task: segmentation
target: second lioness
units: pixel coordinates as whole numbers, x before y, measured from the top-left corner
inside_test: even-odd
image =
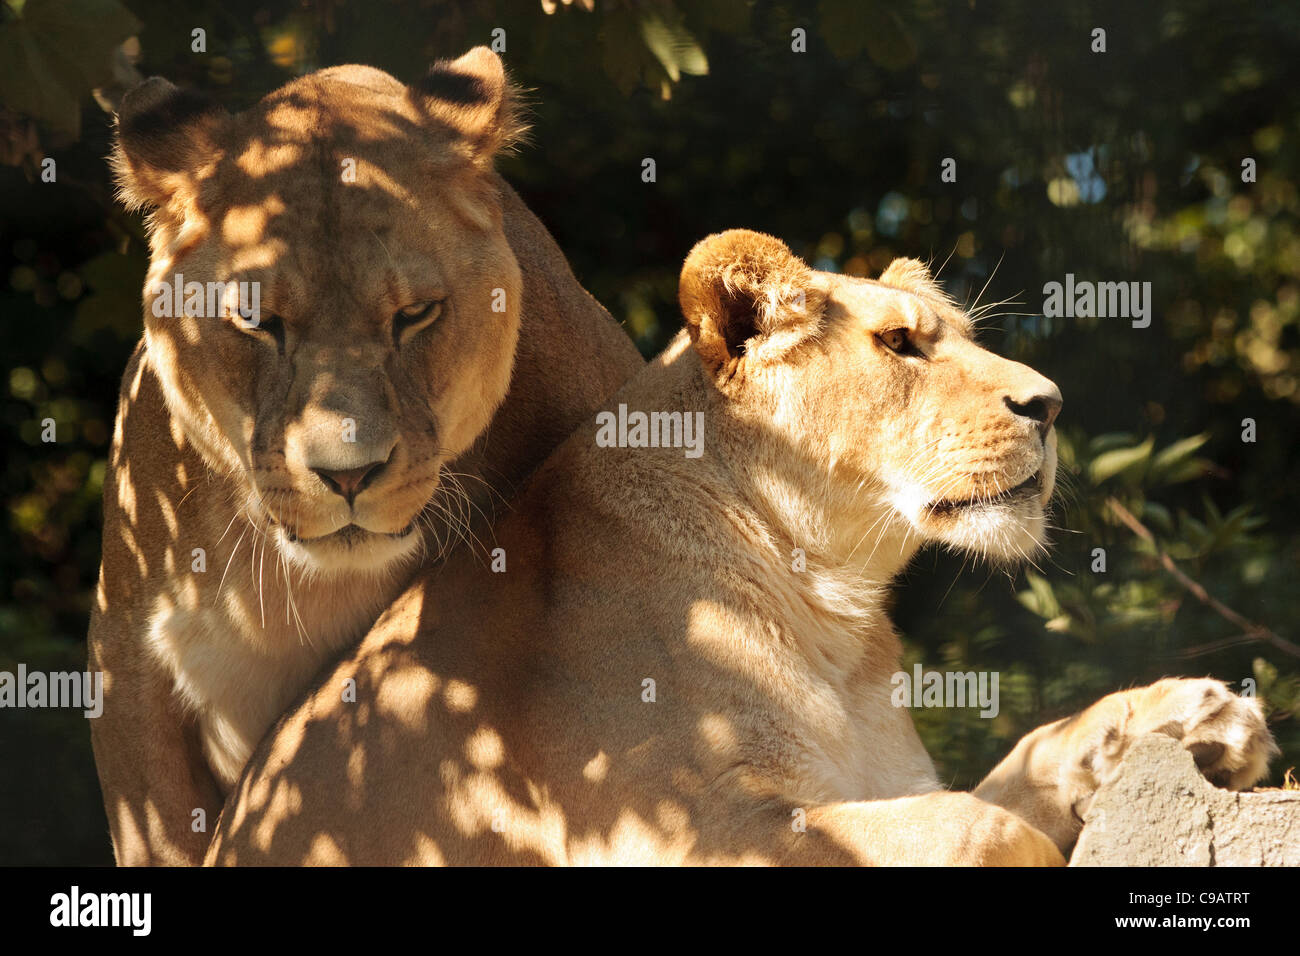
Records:
[[[968,317],[945,297],[919,262],[899,259],[876,282],[813,271],[770,236],[735,230],[702,241],[683,266],[680,297],[688,330],[610,402],[620,413],[681,412],[704,420],[702,455],[694,459],[674,439],[597,441],[608,415],[586,424],[551,456],[497,530],[510,570],[493,574],[465,553],[407,590],[370,634],[264,742],[226,806],[208,858],[218,863],[728,863],[733,862],[1059,864],[1095,794],[1134,738],[1154,731],[1181,739],[1214,780],[1246,787],[1263,772],[1273,746],[1257,700],[1237,698],[1216,680],[1168,680],[1105,698],[1076,717],[1037,729],[972,794],[943,791],[905,707],[897,706],[892,676],[901,669],[901,645],[887,617],[887,587],[922,545],[931,541],[1011,562],[1041,547],[1056,463],[1053,423],[1061,403],[1057,388],[1039,373],[978,347]]]

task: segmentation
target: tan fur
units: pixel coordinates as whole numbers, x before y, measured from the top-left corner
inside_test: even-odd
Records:
[[[213,863],[703,863],[1060,864],[1086,800],[1134,734],[1160,731],[1213,751],[1235,786],[1257,777],[1271,745],[1256,702],[1232,698],[1215,682],[1177,681],[1108,698],[1082,715],[1032,734],[975,795],[943,791],[906,709],[891,704],[891,675],[900,669],[901,645],[886,616],[886,589],[919,547],[933,541],[1010,562],[1043,545],[1043,509],[1052,492],[1055,462],[1052,422],[1061,399],[1052,382],[975,345],[967,318],[944,298],[919,262],[897,262],[876,282],[811,271],[773,238],[737,230],[704,240],[685,262],[680,293],[688,330],[605,407],[703,413],[706,452],[693,460],[676,447],[601,447],[598,420],[583,425],[540,469],[496,534],[510,565],[495,574],[464,552],[408,589],[357,648],[265,740],[227,803],[207,860]],[[806,554],[806,571],[793,566],[796,548]]]
[[[491,155],[519,134],[519,123],[498,57],[481,47],[454,62],[438,64],[418,89],[364,66],[334,68],[296,80],[237,117],[214,110],[156,79],[124,103],[116,163],[127,202],[151,205],[151,266],[145,292],[145,335],[127,370],[106,481],[103,565],[89,636],[91,667],[105,672],[106,707],[91,731],[117,858],[121,864],[200,862],[225,794],[263,733],[329,659],[360,639],[420,566],[433,566],[460,537],[484,533],[485,519],[572,428],[642,364],[629,340],[576,281],[550,235],[491,168]],[[284,345],[268,332],[244,331],[222,316],[167,318],[153,315],[154,288],[177,272],[196,282],[242,278],[261,282],[261,313],[283,316]],[[405,305],[443,299],[429,321],[396,335],[391,316]],[[351,504],[319,474],[344,476],[383,461]],[[355,160],[356,182],[342,181],[343,159]],[[195,548],[205,555],[206,571],[195,572]],[[350,523],[365,533],[332,534]]]

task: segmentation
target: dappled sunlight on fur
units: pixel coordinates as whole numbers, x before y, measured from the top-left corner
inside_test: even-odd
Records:
[[[969,345],[965,322],[939,318],[940,295],[812,272],[775,239],[730,232],[700,244],[684,266],[681,297],[688,330],[610,403],[703,414],[705,454],[694,460],[671,448],[601,447],[590,420],[550,459],[493,533],[510,566],[498,575],[464,551],[394,604],[364,643],[262,749],[228,807],[211,858],[223,862],[325,862],[313,848],[322,833],[353,862],[735,862],[896,860],[899,848],[844,846],[832,832],[802,838],[790,825],[793,811],[829,814],[837,803],[935,793],[938,783],[905,709],[891,706],[889,680],[902,650],[886,616],[888,586],[916,548],[940,534],[894,507],[890,492],[901,475],[921,487],[944,488],[944,482],[907,469],[917,427],[891,448],[891,418],[912,415],[906,359],[882,347],[874,332],[904,320],[927,327],[938,341],[944,323],[963,368],[951,390],[983,374],[991,411],[1015,418],[1002,401],[1006,388],[1050,388],[1032,373]],[[939,795],[921,805],[1009,836],[1008,859],[1051,860],[1050,844],[991,804]],[[474,689],[468,706],[454,711],[434,695],[394,693],[393,682],[413,668]],[[305,789],[311,811],[282,812],[269,797],[278,778]],[[366,779],[337,793],[338,766],[360,754],[366,757]],[[1012,469],[1031,459],[1006,437],[1017,426],[985,417],[1003,436]],[[1045,450],[1036,422],[1018,431],[1041,465]],[[341,701],[338,688],[357,682],[357,706]],[[935,858],[959,857],[961,843],[934,848]],[[898,281],[918,282],[916,272],[895,268]],[[383,717],[359,702],[385,700]],[[1050,481],[1032,500],[1041,509]]]
[[[1111,757],[1139,732],[1168,732],[1211,755],[1215,743],[1237,751],[1219,765],[1236,785],[1258,770],[1270,744],[1256,701],[1212,702],[1201,710],[1218,717],[1176,725],[1158,715],[1191,684],[1103,702],[1074,719],[1077,734],[1043,729],[1027,753],[1012,754],[977,795],[943,791],[906,708],[892,700],[902,647],[887,617],[887,588],[917,550],[932,542],[1007,562],[1040,545],[1056,467],[1052,427],[1061,397],[1045,377],[975,346],[968,321],[939,293],[919,263],[896,263],[877,282],[813,272],[772,237],[737,230],[703,240],[688,258],[681,278],[684,333],[605,406],[701,414],[705,454],[692,459],[668,443],[602,445],[596,420],[587,421],[544,464],[493,532],[509,566],[497,572],[463,549],[435,575],[423,575],[259,748],[230,797],[207,859],[215,864],[533,864],[809,863],[1059,865],[1074,836],[1069,824],[1086,791],[1055,770],[1089,761],[1103,779],[1099,741]],[[301,810],[276,800],[281,787],[302,795]],[[361,758],[365,775],[346,773]]]
[[[144,298],[145,334],[125,377],[105,488],[104,563],[89,637],[91,665],[113,678],[104,716],[92,725],[96,759],[119,863],[199,861],[207,834],[192,827],[196,810],[212,819],[256,742],[326,662],[360,639],[416,572],[485,534],[493,510],[580,419],[642,364],[629,340],[576,282],[550,236],[492,169],[493,157],[522,133],[517,104],[498,57],[479,47],[458,60],[440,62],[414,87],[368,67],[337,67],[300,77],[236,116],[161,80],[150,80],[123,101],[114,161],[124,202],[149,208],[151,263]],[[164,287],[180,274],[186,283],[257,282],[261,314],[255,323],[235,312],[177,314]]]

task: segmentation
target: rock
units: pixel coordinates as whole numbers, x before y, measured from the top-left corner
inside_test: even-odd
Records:
[[[1266,791],[1241,793],[1216,788],[1200,774],[1190,754],[1174,738],[1152,734],[1135,742],[1123,759],[1115,778],[1098,790],[1070,860],[1070,866],[1300,866],[1300,791]]]

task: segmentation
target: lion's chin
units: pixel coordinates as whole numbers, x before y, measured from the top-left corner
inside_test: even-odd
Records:
[[[298,538],[281,526],[275,529],[277,547],[293,567],[307,573],[325,575],[358,574],[377,576],[389,574],[418,555],[422,539],[418,526],[414,522],[398,533],[376,533],[351,524],[330,534],[308,539]]]
[[[1036,554],[1045,550],[1047,542],[1047,523],[1045,510],[1053,492],[1056,466],[1055,455],[1049,452],[1039,470],[1019,484],[990,499],[930,502],[917,508],[911,520],[924,538],[999,564],[1032,561]]]
[[[1041,499],[1036,494],[969,508],[932,520],[934,538],[952,547],[996,563],[1017,563],[1031,560],[1046,547],[1047,523]]]

